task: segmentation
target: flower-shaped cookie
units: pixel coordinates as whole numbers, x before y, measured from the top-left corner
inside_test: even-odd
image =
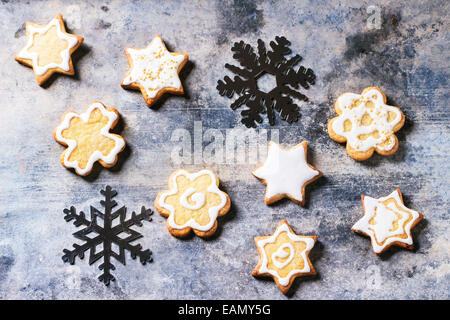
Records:
[[[130,68],[120,84],[124,88],[140,90],[148,106],[153,104],[166,92],[177,94],[184,94],[183,87],[179,78],[179,73],[188,60],[188,55],[183,53],[173,53],[168,51],[160,35],[157,35],[147,47],[143,49],[131,48],[125,48],[125,53],[127,57]]]
[[[270,236],[260,236],[254,238],[260,257],[259,262],[251,274],[254,276],[269,276],[273,278],[281,291],[286,294],[291,286],[296,277],[311,275],[315,275],[316,272],[308,256],[318,238],[314,236],[298,236],[292,230],[286,220],[282,220],[278,226],[274,234]]]
[[[369,87],[364,89],[361,95],[352,93],[345,93],[338,98],[335,104],[335,111],[339,116],[330,120],[328,124],[328,132],[331,138],[340,143],[347,142],[346,147],[348,153],[353,159],[361,161],[370,158],[375,150],[379,154],[386,156],[394,154],[398,148],[398,139],[394,133],[403,127],[405,120],[405,116],[399,108],[392,106],[386,105],[386,96],[379,88],[373,87]]]
[[[67,112],[63,115],[61,123],[55,130],[53,134],[56,141],[63,145],[68,147],[62,154],[60,160],[62,165],[67,168],[74,168],[77,174],[83,176],[87,175],[91,172],[95,162],[99,161],[101,165],[108,168],[114,166],[118,158],[118,153],[122,151],[125,147],[126,141],[119,135],[110,133],[109,130],[113,128],[117,123],[119,119],[118,111],[114,108],[107,108],[100,102],[96,101],[91,104],[86,112],[79,115],[71,111]]]
[[[46,26],[41,26],[28,21],[26,25],[27,45],[16,55],[15,60],[23,64],[33,68],[37,82],[41,86],[54,72],[70,75],[74,75],[74,70],[72,62],[71,55],[83,42],[83,38],[77,35],[73,35],[66,32],[62,15],[58,14],[55,18],[50,21]]]
[[[168,217],[166,225],[171,234],[178,237],[183,237],[188,235],[192,229],[197,236],[204,237],[208,237],[215,233],[217,226],[217,217],[224,215],[229,211],[231,203],[228,195],[219,189],[219,180],[212,171],[206,169],[195,173],[191,173],[185,170],[177,170],[169,177],[169,190],[160,193],[155,200],[155,207],[161,215]]]
[[[404,205],[400,189],[397,189],[388,196],[376,199],[365,195],[361,195],[364,212],[364,216],[350,229],[353,231],[370,237],[373,250],[376,255],[380,255],[391,246],[395,245],[409,249],[413,249],[413,242],[411,234],[411,229],[423,219],[423,214],[408,208]]]

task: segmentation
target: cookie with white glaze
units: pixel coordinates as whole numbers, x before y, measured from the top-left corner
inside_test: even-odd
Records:
[[[66,112],[63,116],[61,122],[54,131],[53,135],[56,141],[67,148],[61,155],[60,160],[61,164],[68,169],[74,169],[77,174],[81,176],[85,176],[90,174],[93,168],[94,163],[98,161],[103,167],[109,168],[114,166],[118,159],[118,153],[124,150],[126,143],[122,136],[109,132],[118,123],[119,117],[119,113],[115,108],[109,107],[105,107],[100,101],[96,101],[90,104],[86,112],[79,114],[72,111]]]
[[[383,91],[376,87],[369,87],[364,89],[361,94],[345,93],[338,97],[335,103],[334,107],[338,117],[329,120],[328,125],[328,132],[331,139],[340,143],[346,143],[346,149],[349,155],[355,160],[362,161],[371,157],[374,152],[384,156],[388,156],[393,154],[397,151],[399,143],[395,133],[402,128],[405,122],[405,117],[402,111],[397,107],[386,105],[386,97]]]
[[[183,94],[184,90],[181,81],[179,77],[179,73],[188,60],[188,54],[184,53],[173,53],[168,51],[160,35],[157,35],[146,48],[142,49],[127,47],[125,52],[130,68],[121,82],[122,87],[128,89],[140,90],[146,102],[147,106],[152,106],[164,93]]]
[[[168,230],[173,236],[180,237],[187,237],[192,231],[199,237],[208,237],[213,235],[217,229],[218,224],[217,218],[226,214],[230,209],[231,203],[227,194],[219,189],[219,181],[217,177],[211,170],[204,169],[192,174],[186,170],[177,170],[169,177],[169,189],[158,194],[155,200],[155,207],[159,213],[167,218],[166,226]]]
[[[268,154],[264,164],[252,171],[252,174],[266,185],[265,202],[268,205],[287,197],[302,207],[305,203],[305,189],[308,184],[318,179],[322,176],[322,172],[310,165],[307,161],[307,142],[305,141],[289,149],[285,149],[271,140],[269,143]]]
[[[286,294],[297,277],[308,276],[317,274],[309,258],[309,254],[314,245],[317,240],[317,236],[300,236],[295,234],[289,225],[286,220],[282,220],[272,236],[259,236],[254,238],[255,243],[259,254],[259,262],[251,274],[256,277],[272,277],[281,291]]]
[[[43,85],[54,73],[59,73],[69,75],[74,75],[75,71],[73,65],[71,55],[83,42],[83,37],[66,32],[62,15],[60,13],[45,26],[40,25],[30,22],[26,22],[26,31],[27,43],[25,47],[15,56],[15,60],[27,66],[32,67],[37,81],[39,85]]]
[[[364,216],[354,224],[351,230],[357,233],[370,237],[373,250],[376,255],[380,255],[392,246],[396,245],[411,250],[413,249],[413,241],[411,233],[412,228],[422,220],[423,216],[420,212],[407,208],[404,204],[400,189],[396,189],[390,195],[376,199],[362,194],[361,199],[364,212]]]

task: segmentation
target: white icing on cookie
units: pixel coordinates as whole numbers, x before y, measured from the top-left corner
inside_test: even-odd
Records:
[[[189,188],[181,195],[180,200],[181,205],[186,208],[192,210],[197,210],[203,207],[205,203],[205,194],[203,193],[196,192],[196,188]],[[191,200],[196,204],[192,205],[190,204],[186,198],[191,197]]]
[[[185,59],[185,55],[170,53],[165,47],[160,37],[155,37],[148,47],[143,49],[126,48],[126,52],[130,55],[132,62],[132,69],[128,76],[125,77],[122,82],[123,85],[129,85],[133,83],[137,83],[145,89],[149,98],[154,98],[161,89],[169,87],[177,89],[181,89],[181,82],[178,75],[178,69]]]
[[[315,240],[312,238],[299,236],[291,232],[287,224],[283,222],[277,229],[273,235],[267,238],[257,241],[257,246],[259,247],[262,257],[262,262],[258,273],[268,273],[274,276],[282,286],[287,286],[292,276],[301,273],[308,273],[311,271],[306,254],[306,252],[311,250],[315,244]],[[281,232],[286,232],[290,240],[294,242],[304,242],[306,245],[305,249],[301,252],[296,252],[291,243],[284,243],[271,257],[273,263],[277,268],[282,269],[291,262],[294,257],[300,254],[304,262],[304,267],[301,269],[294,269],[290,271],[286,277],[281,277],[277,270],[268,269],[268,258],[264,248],[268,243],[274,243]],[[286,253],[286,252],[283,248],[289,247],[290,251],[290,258],[283,263],[278,262],[276,257],[282,258],[282,252],[278,252],[281,250]]]
[[[107,164],[113,164],[116,158],[117,154],[121,151],[125,144],[124,139],[108,132],[117,118],[117,114],[115,112],[109,111],[100,102],[96,102],[91,104],[86,112],[79,115],[72,112],[66,114],[62,122],[57,128],[55,132],[56,140],[63,143],[67,144],[68,147],[64,156],[64,166],[70,168],[74,168],[78,174],[83,175],[91,171],[94,163],[99,160],[101,160]],[[99,132],[104,136],[115,141],[115,146],[107,156],[103,155],[101,151],[97,150],[92,153],[85,168],[80,168],[77,160],[73,161],[68,160],[72,152],[77,146],[77,140],[67,139],[62,136],[62,132],[70,127],[70,123],[73,118],[79,118],[84,122],[88,122],[91,114],[96,109],[100,110],[103,116],[109,119],[108,123]]]
[[[366,92],[362,95],[350,93],[346,93],[340,96],[337,101],[337,106],[343,112],[332,122],[332,128],[335,133],[346,138],[350,146],[357,151],[364,152],[375,147],[381,150],[390,150],[395,146],[394,127],[401,121],[402,117],[401,111],[397,108],[385,104],[383,96],[378,90],[373,89]],[[362,125],[363,117],[367,114],[372,120],[369,125]],[[351,122],[351,129],[345,132],[344,123],[347,120]],[[395,118],[390,122],[388,122],[388,112],[395,113]],[[367,137],[364,135],[368,135],[374,132],[378,132],[378,138],[371,135]],[[365,103],[370,102],[368,107]],[[356,106],[357,101],[361,102]]]
[[[302,191],[303,185],[321,173],[317,170],[313,169],[307,164],[305,151],[303,145],[287,150],[282,149],[278,144],[271,142],[269,146],[268,155],[264,165],[256,169],[252,172],[255,177],[265,180],[267,185],[266,198],[270,198],[278,194],[287,194],[293,198],[301,202],[303,201]]]
[[[294,257],[295,253],[294,252],[294,248],[291,243],[286,243],[284,244],[278,248],[278,250],[273,253],[271,257],[273,263],[277,268],[281,269],[283,268],[290,263]],[[278,261],[278,258],[288,258],[283,262]],[[286,248],[290,249],[287,251],[284,249]]]
[[[70,61],[70,51],[79,41],[77,37],[64,33],[61,29],[60,21],[55,17],[47,26],[43,27],[36,27],[31,24],[27,25],[27,35],[28,39],[27,44],[18,54],[17,57],[19,58],[32,60],[33,69],[37,75],[42,75],[50,69],[55,68],[59,68],[65,71],[70,71],[69,59]],[[34,34],[44,34],[52,27],[56,27],[58,37],[63,40],[67,41],[68,45],[60,54],[62,59],[61,63],[57,63],[53,62],[43,66],[39,66],[38,63],[39,53],[35,52],[29,52],[28,49],[32,47],[34,43]]]
[[[401,199],[399,192],[395,190],[388,196],[376,199],[368,196],[364,196],[364,215],[351,229],[362,232],[370,236],[374,252],[379,253],[383,251],[387,246],[394,242],[401,242],[411,246],[413,242],[411,235],[411,227],[421,215],[418,212],[405,207]],[[390,203],[387,205],[381,203],[389,199],[394,199],[396,203]],[[407,238],[401,238],[397,236],[407,234]],[[397,222],[398,228],[394,230],[394,222]],[[402,210],[397,209],[398,205]],[[371,219],[375,224],[370,223]]]
[[[216,184],[216,177],[213,172],[207,169],[205,169],[195,173],[190,173],[185,170],[179,170],[176,174],[171,177],[172,181],[171,180],[172,189],[161,194],[158,201],[159,206],[169,211],[168,223],[171,228],[178,229],[182,229],[188,227],[202,231],[207,231],[212,228],[217,218],[219,211],[227,204],[227,198],[224,192],[221,191]],[[191,181],[193,181],[200,176],[207,175],[211,178],[211,183],[206,190],[219,196],[221,200],[220,205],[208,208],[209,219],[210,217],[209,223],[205,225],[200,225],[192,218],[182,226],[175,223],[175,208],[171,205],[165,202],[165,200],[168,196],[176,194],[178,191],[178,187],[176,181],[177,177],[182,175]],[[206,194],[198,192],[193,188],[188,188],[180,198],[180,204],[187,209],[192,210],[202,209],[206,202]],[[193,205],[189,203],[187,199],[189,196],[194,203]]]

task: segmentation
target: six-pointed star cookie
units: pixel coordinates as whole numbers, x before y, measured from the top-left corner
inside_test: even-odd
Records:
[[[132,89],[137,89],[141,91],[148,106],[153,104],[166,92],[177,94],[184,94],[183,87],[179,78],[179,73],[188,60],[188,55],[183,53],[172,53],[167,50],[160,35],[157,35],[145,49],[125,48],[125,52],[130,66],[130,69],[121,82],[121,87]]]
[[[100,102],[96,101],[91,104],[86,112],[79,115],[75,112],[69,111],[63,115],[61,123],[55,130],[53,134],[56,141],[63,145],[68,147],[62,154],[60,158],[61,164],[67,168],[73,168],[78,175],[85,176],[92,171],[94,163],[97,161],[103,166],[109,168],[115,165],[118,159],[118,153],[124,150],[126,143],[124,139],[119,135],[108,132],[117,124],[119,118],[119,114],[117,110],[111,107],[107,108]]]
[[[74,75],[74,70],[71,55],[83,42],[83,37],[77,35],[73,35],[66,32],[62,15],[60,13],[45,26],[38,25],[31,22],[26,22],[26,29],[27,43],[25,47],[16,55],[15,60],[23,64],[33,68],[37,82],[41,86],[54,73],[60,73],[70,75]]]
[[[267,185],[265,197],[265,203],[270,204],[279,200],[285,197],[289,198],[296,203],[303,206],[305,202],[305,189],[306,185],[322,176],[322,172],[307,163],[307,142],[304,141],[290,149],[285,150],[275,143],[271,141],[269,144],[268,155],[264,164],[253,171],[252,174]]]
[[[281,291],[286,294],[291,286],[296,277],[311,275],[315,275],[316,271],[309,259],[308,255],[317,240],[317,236],[300,236],[295,234],[290,227],[286,220],[282,220],[278,226],[274,234],[270,236],[263,236],[255,237],[254,240],[257,247],[260,258],[258,264],[252,272],[252,276],[269,276],[273,278]]]
[[[423,218],[423,214],[405,207],[400,189],[397,189],[388,196],[376,199],[365,195],[361,195],[364,212],[364,216],[350,229],[353,231],[370,237],[373,249],[376,255],[379,255],[393,245],[400,246],[409,249],[413,249],[413,242],[411,234],[411,229]]]

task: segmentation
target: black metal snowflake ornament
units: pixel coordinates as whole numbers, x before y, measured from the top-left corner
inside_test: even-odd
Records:
[[[242,117],[241,122],[249,128],[254,127],[263,121],[261,115],[266,113],[270,125],[275,125],[274,110],[278,112],[281,119],[291,123],[297,121],[300,114],[298,105],[293,102],[292,98],[308,101],[307,97],[297,90],[300,84],[305,89],[314,84],[315,74],[311,69],[300,66],[296,72],[294,68],[302,59],[301,55],[296,55],[288,59],[285,57],[292,52],[289,47],[290,43],[286,38],[277,36],[274,41],[270,42],[271,51],[266,51],[265,43],[259,38],[257,42],[258,55],[255,53],[252,46],[241,41],[235,43],[231,50],[234,52],[233,58],[238,61],[243,68],[228,64],[224,66],[235,74],[234,80],[227,76],[223,77],[225,81],[219,80],[216,88],[220,95],[232,98],[235,93],[239,96],[230,106],[233,111],[245,104],[249,108],[241,112]],[[268,92],[261,91],[258,87],[258,79],[265,74],[272,74],[276,80],[276,87]]]
[[[115,277],[111,274],[110,270],[115,270],[115,266],[111,262],[111,257],[125,265],[125,250],[129,251],[133,259],[139,258],[143,265],[152,261],[151,250],[143,250],[140,244],[133,245],[129,244],[143,236],[129,227],[142,225],[143,220],[151,221],[152,210],[147,209],[143,206],[139,215],[132,211],[130,219],[126,220],[127,207],[123,206],[114,212],[111,211],[118,203],[112,199],[118,193],[109,186],[106,186],[105,190],[99,191],[106,199],[99,202],[104,206],[104,213],[92,206],[90,208],[90,220],[86,219],[85,215],[82,211],[78,214],[73,206],[68,209],[64,209],[66,223],[74,220],[73,224],[77,227],[84,226],[84,228],[74,233],[74,237],[85,242],[81,245],[77,244],[73,244],[74,250],[64,249],[63,261],[74,265],[77,255],[80,259],[84,259],[84,252],[89,250],[89,264],[92,264],[103,257],[103,263],[98,266],[104,272],[97,278],[107,286],[111,281],[115,281]],[[118,245],[118,253],[114,252],[112,248],[112,244]],[[103,245],[103,251],[96,252],[97,245]],[[97,218],[103,219],[103,227],[97,223]],[[119,223],[113,227],[113,222],[116,218],[120,219]],[[123,233],[127,234],[125,237],[121,235]]]

